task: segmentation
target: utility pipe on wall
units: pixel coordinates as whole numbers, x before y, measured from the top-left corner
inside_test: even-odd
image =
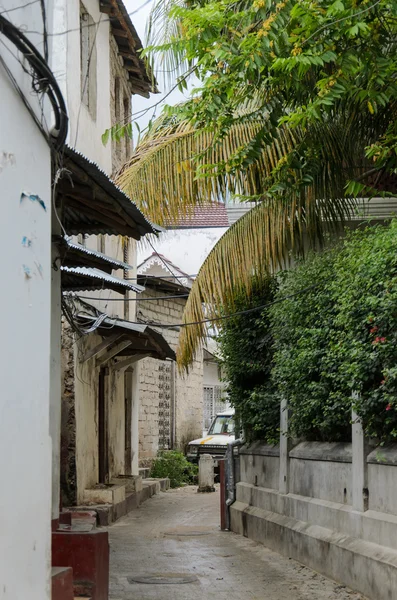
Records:
[[[226,500],[226,529],[230,530],[230,507],[235,501],[236,494],[235,487],[234,456],[234,448],[243,444],[245,439],[239,438],[228,444],[226,454],[226,485],[227,489]]]

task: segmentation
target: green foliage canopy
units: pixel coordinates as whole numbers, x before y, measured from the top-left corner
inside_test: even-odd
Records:
[[[228,194],[257,204],[222,236],[203,264],[191,290],[184,314],[184,322],[198,324],[181,329],[177,355],[179,365],[184,369],[191,363],[206,334],[202,321],[206,315],[216,317],[227,307],[233,311],[233,300],[242,287],[249,296],[251,275],[264,278],[287,265],[290,257],[302,255],[303,241],[314,249],[323,243],[326,232],[350,218],[361,198],[371,196],[376,188],[395,195],[397,158],[396,101],[397,93],[397,3],[393,0],[227,0],[157,0],[152,16],[149,33],[153,43],[146,51],[169,76],[184,90],[191,75],[198,78],[198,88],[186,103],[165,111],[142,138],[130,160],[119,173],[118,183],[155,223],[170,225],[188,213],[196,205],[225,200]]]
[[[252,2],[229,0],[159,0],[152,14],[150,34],[154,43],[145,50],[162,68],[166,65],[173,79],[179,73],[179,88],[186,89],[188,77],[193,73],[200,82],[193,98],[181,107],[169,111],[203,128],[209,129],[222,139],[235,124],[265,118],[263,129],[237,152],[227,165],[228,169],[244,168],[257,159],[259,147],[277,137],[281,125],[306,128],[334,117],[346,111],[376,125],[378,139],[361,152],[360,163],[366,154],[375,161],[376,168],[396,169],[397,134],[396,126],[397,68],[397,4],[392,0],[256,0]],[[310,177],[311,151],[306,147],[308,153],[299,167],[306,167],[306,177]],[[285,171],[284,183],[289,179]]]

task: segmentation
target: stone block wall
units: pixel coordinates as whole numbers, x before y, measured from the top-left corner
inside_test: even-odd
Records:
[[[188,442],[202,435],[203,403],[203,366],[202,351],[201,348],[187,375],[180,375],[175,364],[173,368],[173,379],[171,403],[171,420],[173,431],[173,447],[183,450]],[[141,464],[145,464],[156,456],[159,448],[159,376],[162,372],[162,361],[147,358],[140,362],[140,378],[139,455]],[[149,299],[138,303],[137,315],[139,319],[147,323],[156,322],[171,324],[181,323],[185,303],[185,299],[156,299],[167,295],[163,292],[147,289],[139,297]],[[179,335],[179,331],[171,329],[162,329],[161,332],[172,348],[176,351]]]
[[[73,335],[70,325],[62,318],[62,353],[61,357],[62,379],[61,420],[61,452],[60,457],[61,499],[64,506],[75,505],[77,500],[76,463],[76,426],[75,403],[74,368],[74,351],[73,346],[74,342]]]

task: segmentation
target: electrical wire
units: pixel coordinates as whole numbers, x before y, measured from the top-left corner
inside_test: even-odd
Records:
[[[43,1],[41,0],[33,0],[31,1],[26,3],[26,4],[18,6],[13,8],[1,10],[0,15],[6,14],[19,10],[21,10],[37,3]]]
[[[161,275],[161,277],[159,277],[155,276],[142,274],[137,277],[131,278],[125,278],[125,280],[130,281],[136,281],[139,279],[145,279],[145,281],[150,281],[150,279],[155,279],[153,280],[162,279],[160,280],[167,279],[176,279],[179,277],[175,275],[165,276]],[[187,274],[182,277],[186,278],[190,278],[193,279],[198,276],[196,275],[198,274],[189,275]]]
[[[152,326],[162,328],[184,327],[227,320],[234,317],[252,313],[259,310],[263,310],[269,307],[287,300],[292,298],[303,293],[306,293],[312,289],[320,286],[322,284],[315,284],[297,292],[263,305],[240,311],[238,311],[217,317],[214,317],[192,322],[183,323],[170,325],[166,324],[158,323],[151,323]],[[140,324],[136,322],[132,322],[135,324]]]
[[[152,301],[165,300],[181,298],[187,298],[190,294],[179,294],[177,295],[162,296],[151,298],[127,298],[129,299],[123,298],[106,298],[86,296],[83,297],[77,296],[80,299],[87,299],[106,302],[110,301],[129,302],[135,302],[133,301],[139,302]]]
[[[0,54],[0,63],[7,74],[18,94],[38,128],[42,134],[45,140],[48,142],[48,137],[41,123],[33,109],[26,98],[23,92],[12,73],[7,64]]]
[[[96,23],[89,23],[81,27],[73,28],[68,29],[57,32],[52,32],[48,33],[48,37],[56,37],[76,32],[81,31],[81,28],[94,27],[98,24]],[[130,17],[136,14],[143,8],[153,0],[148,0],[135,10],[126,14]],[[31,34],[41,34],[42,32],[37,31],[33,30],[24,29],[24,33]],[[102,19],[102,23],[107,23],[112,22],[110,18]],[[32,2],[27,4],[27,6],[41,0],[33,0]],[[9,12],[8,10],[3,12]]]
[[[41,8],[43,23],[43,39],[44,57],[46,62],[48,62],[49,55],[48,44],[48,39],[47,22],[46,11],[45,0],[40,0]]]
[[[176,275],[175,275],[174,271],[170,268],[169,263],[166,262],[161,255],[157,252],[150,239],[148,237],[147,241],[153,250],[155,254],[160,260],[166,268],[184,288],[186,286],[185,285],[180,278]]]
[[[33,79],[33,91],[45,93],[50,101],[54,113],[55,121],[55,125],[48,139],[48,142],[52,141],[52,145],[58,150],[64,145],[66,139],[68,128],[68,119],[65,101],[57,82],[52,72],[47,63],[37,49],[21,31],[7,19],[2,15],[0,15],[0,33],[4,34],[24,56],[32,69],[34,74]],[[30,114],[34,111],[24,96],[23,92],[16,82],[15,77],[10,77]],[[3,58],[2,63],[8,74],[10,75],[10,71],[6,65]],[[34,119],[37,125],[38,121],[36,115]],[[39,129],[43,131],[41,124]]]
[[[255,307],[216,317],[213,317],[197,321],[175,324],[170,324],[150,322],[150,325],[160,328],[178,328],[209,323],[230,319],[235,317],[253,313],[262,310],[295,297],[301,294],[306,293],[315,288],[320,287],[320,283],[314,284],[287,296],[275,300],[269,303],[261,305]],[[99,298],[86,297],[86,299],[102,300],[105,301],[105,299]],[[126,299],[116,299],[110,298],[107,300],[123,301]],[[134,324],[142,324],[140,321],[129,321]],[[82,299],[78,297],[80,301]]]

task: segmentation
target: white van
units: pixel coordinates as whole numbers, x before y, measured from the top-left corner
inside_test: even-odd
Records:
[[[189,461],[193,463],[198,463],[201,454],[208,454],[212,455],[214,459],[219,459],[224,458],[228,444],[235,439],[234,409],[230,409],[216,415],[205,437],[194,440],[189,443],[186,456]]]

